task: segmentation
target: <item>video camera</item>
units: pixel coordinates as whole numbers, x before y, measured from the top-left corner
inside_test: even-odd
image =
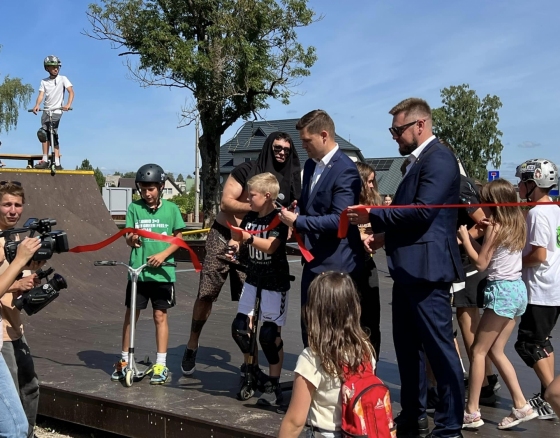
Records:
[[[40,280],[47,278],[47,282],[25,292],[20,296],[14,299],[14,306],[21,311],[23,309],[28,315],[32,315],[38,312],[59,296],[59,290],[67,288],[67,284],[64,278],[60,275],[56,274],[50,279],[47,277],[54,272],[54,268],[50,268],[44,272],[41,268],[35,272]]]
[[[36,261],[49,260],[55,252],[60,253],[69,251],[67,236],[66,232],[59,230],[52,231],[52,226],[56,224],[56,220],[46,218],[44,219],[30,218],[25,223],[22,228],[6,230],[0,233],[0,236],[6,238],[4,250],[6,259],[11,264],[16,256],[18,245],[22,242],[12,240],[10,235],[30,231],[29,237],[34,237],[35,233],[40,234],[39,238],[41,242],[41,246],[30,261]]]

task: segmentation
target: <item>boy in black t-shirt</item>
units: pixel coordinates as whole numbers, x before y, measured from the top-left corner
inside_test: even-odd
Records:
[[[274,227],[273,220],[277,220],[277,211],[274,204],[279,192],[279,185],[275,176],[267,172],[252,177],[247,183],[251,212],[247,213],[240,225],[241,231],[232,230],[232,238],[229,243],[232,250],[230,256],[238,251],[240,243],[247,243],[249,256],[247,270],[247,276],[239,302],[237,315],[232,324],[232,336],[244,354],[246,364],[250,351],[249,327],[254,311],[257,287],[262,287],[260,307],[260,320],[262,324],[259,334],[259,339],[263,352],[269,363],[269,371],[270,375],[264,385],[264,391],[257,404],[276,406],[282,404],[283,398],[279,382],[283,358],[283,343],[281,337],[281,327],[285,324],[287,316],[288,292],[290,287],[288,263],[285,248],[289,228],[280,222]]]

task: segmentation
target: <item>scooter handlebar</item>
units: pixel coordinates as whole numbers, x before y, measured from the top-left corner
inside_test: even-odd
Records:
[[[39,112],[44,111],[52,111],[63,110],[63,107],[56,107],[58,108],[41,109],[36,110]],[[71,107],[66,110],[69,111],[73,110],[73,108]],[[29,109],[28,112],[33,112],[33,109]]]
[[[115,266],[117,265],[117,261],[94,261],[94,266]]]

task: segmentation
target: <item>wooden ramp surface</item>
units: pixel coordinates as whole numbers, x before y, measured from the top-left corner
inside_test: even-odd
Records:
[[[263,409],[255,405],[256,397],[243,403],[235,399],[242,356],[231,338],[230,327],[238,306],[229,300],[230,294],[227,283],[203,332],[197,360],[197,370],[191,378],[182,377],[180,365],[190,327],[192,307],[198,287],[198,276],[189,262],[178,266],[177,306],[169,312],[170,335],[168,357],[171,379],[165,386],[150,386],[147,378],[129,388],[109,380],[115,362],[119,359],[126,273],[123,267],[95,268],[93,260],[128,260],[128,249],[122,239],[108,247],[96,253],[70,254],[55,254],[49,264],[68,280],[69,287],[43,311],[31,317],[25,317],[26,336],[31,347],[41,384],[40,413],[128,436],[143,437],[187,436],[192,437],[260,437],[276,435],[282,416],[274,410]],[[53,218],[59,222],[55,228],[68,232],[70,246],[99,242],[119,231],[110,217],[92,175],[61,171],[53,177],[48,171],[0,171],[0,179],[21,181],[26,190],[26,204],[24,217]],[[380,272],[382,312],[382,343],[378,373],[391,389],[395,415],[399,412],[399,381],[391,335],[391,280],[388,276],[384,255],[381,250],[376,256]],[[499,431],[495,425],[510,411],[511,401],[504,384],[496,408],[481,408],[486,425],[476,432],[463,431],[465,437],[515,437],[522,431],[525,437],[558,436],[558,422],[534,420],[511,431]],[[288,322],[283,331],[285,358],[282,382],[290,381],[297,358],[302,349],[299,325],[299,284],[301,266],[297,257],[290,257],[292,274],[297,276],[290,297]],[[155,338],[151,312],[147,309],[140,317],[137,333],[137,358],[142,359],[146,354],[155,360]],[[539,389],[537,378],[519,359],[510,340],[507,351],[517,371],[526,396],[530,396]],[[560,339],[558,327],[552,340]]]

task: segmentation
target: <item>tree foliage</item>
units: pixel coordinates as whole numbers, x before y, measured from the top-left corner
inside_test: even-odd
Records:
[[[105,185],[106,179],[102,172],[98,167],[94,169],[88,159],[84,159],[81,164],[80,167],[76,166],[76,170],[87,170],[94,171],[94,176],[98,186],[99,186],[101,192],[103,190],[102,189]]]
[[[240,118],[258,117],[258,111],[269,107],[266,99],[273,98],[287,104],[301,78],[309,75],[316,58],[314,47],[304,47],[298,42],[296,30],[314,22],[314,13],[307,5],[307,0],[226,0],[101,0],[101,4],[91,4],[87,13],[92,29],[85,34],[97,39],[110,41],[113,48],[121,51],[120,55],[128,56],[128,69],[142,86],[163,86],[187,89],[192,93],[194,104],[183,112],[186,124],[199,118],[203,133],[199,140],[202,161],[201,178],[204,183],[203,210],[208,222],[213,219],[219,190],[219,152],[221,135]],[[138,59],[135,65],[130,59]]]
[[[189,192],[181,195],[177,195],[172,197],[170,201],[176,204],[179,208],[182,214],[194,213],[195,205],[195,190],[194,185]]]
[[[166,175],[169,180],[173,182],[175,182],[175,178],[173,172],[166,172]]]
[[[8,74],[0,85],[0,133],[3,131],[8,131],[16,128],[19,115],[19,108],[28,105],[34,91],[31,85],[23,84],[20,78],[11,78]]]
[[[136,178],[136,172],[128,171],[130,172],[126,172],[120,177],[125,178]]]
[[[183,173],[179,173],[179,175],[177,177],[176,181],[179,182],[184,182],[184,178],[182,174]]]
[[[470,89],[468,84],[441,89],[441,94],[443,106],[432,111],[434,134],[438,137],[448,142],[462,161],[469,176],[483,181],[487,180],[487,166],[490,161],[495,168],[499,168],[501,161],[501,154],[503,147],[501,140],[502,133],[498,128],[499,117],[498,111],[502,104],[498,96],[492,96],[488,95],[482,99],[478,97],[475,91]]]

